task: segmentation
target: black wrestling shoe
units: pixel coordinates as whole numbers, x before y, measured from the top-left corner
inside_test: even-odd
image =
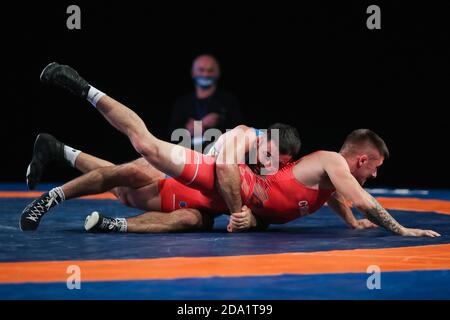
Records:
[[[32,161],[30,163],[27,169],[26,178],[27,185],[30,190],[35,189],[42,177],[43,172],[49,164],[56,162],[61,162],[65,160],[64,153],[64,144],[58,141],[57,139],[50,135],[45,133],[40,133],[37,137],[34,144]]]
[[[86,99],[90,87],[87,81],[82,78],[74,69],[69,66],[65,65],[61,65],[55,62],[53,62],[45,67],[41,74],[40,78],[41,82],[53,85],[69,91],[73,94],[81,98]]]
[[[21,216],[20,223],[20,229],[23,231],[32,231],[37,229],[42,218],[44,214],[48,212],[51,208],[60,203],[62,200],[59,195],[55,192],[50,191],[44,194],[39,198],[35,200],[24,209]]]
[[[93,212],[86,217],[84,227],[87,232],[103,233],[107,233],[120,232],[124,228],[124,224],[119,219],[115,218],[106,217],[97,212]]]

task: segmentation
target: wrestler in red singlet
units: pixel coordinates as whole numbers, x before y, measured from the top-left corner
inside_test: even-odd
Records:
[[[313,189],[305,186],[297,181],[292,170],[301,159],[288,165],[273,175],[261,176],[254,174],[248,166],[239,164],[241,180],[241,194],[243,201],[262,222],[269,224],[282,224],[316,211],[326,202],[335,190]],[[214,187],[215,171],[213,158],[188,150],[189,155],[192,161],[187,164],[181,176],[176,179],[164,179],[160,181],[161,210],[165,212],[169,212],[186,207],[217,213],[227,211],[227,206]]]
[[[268,224],[282,224],[312,213],[318,210],[329,198],[334,193],[334,189],[324,190],[326,189],[312,189],[300,183],[295,177],[293,173],[293,169],[297,163],[301,161],[301,159],[289,164],[273,175],[267,176],[261,176],[252,174],[254,182],[250,188],[252,191],[248,197],[242,200],[259,219]],[[249,170],[245,170],[244,176],[250,176]],[[242,167],[241,169],[241,180],[242,178]]]

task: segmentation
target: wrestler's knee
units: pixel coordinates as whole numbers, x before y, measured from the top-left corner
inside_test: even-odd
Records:
[[[117,167],[117,175],[123,179],[130,179],[134,177],[138,174],[138,169],[136,165],[132,163],[126,163],[128,164],[124,164]]]
[[[129,197],[130,189],[127,187],[117,187],[113,189],[113,192],[121,203],[126,206],[131,207],[132,207],[132,203],[130,202]]]
[[[138,187],[144,183],[147,179],[147,175],[140,166],[134,163],[129,163],[118,166],[116,170],[116,177],[122,186],[133,187]]]
[[[130,138],[132,144],[137,152],[143,156],[148,159],[151,158],[157,159],[159,154],[158,149],[158,145],[157,141],[159,141],[154,137],[150,135],[146,134],[139,134],[141,135],[134,134],[136,135],[131,135]]]

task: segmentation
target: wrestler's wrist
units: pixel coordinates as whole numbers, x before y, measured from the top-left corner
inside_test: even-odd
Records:
[[[408,228],[406,228],[402,226],[401,226],[398,231],[397,234],[401,235],[402,236],[408,235]]]
[[[347,223],[350,228],[354,229],[358,227],[359,223],[358,219],[357,219],[354,217],[347,219]]]

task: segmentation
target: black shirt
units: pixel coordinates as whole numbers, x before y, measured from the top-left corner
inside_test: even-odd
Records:
[[[176,128],[184,128],[189,119],[200,120],[209,113],[219,113],[219,121],[216,127],[224,133],[226,129],[231,129],[242,123],[242,116],[238,100],[234,95],[217,89],[213,95],[205,99],[198,99],[195,93],[189,94],[180,98],[176,101],[171,116],[169,137]]]

